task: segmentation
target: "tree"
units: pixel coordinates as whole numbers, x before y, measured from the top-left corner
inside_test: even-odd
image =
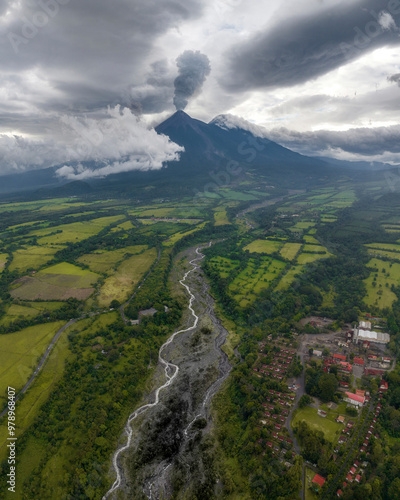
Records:
[[[318,394],[322,401],[327,402],[332,400],[338,385],[337,379],[335,375],[331,373],[324,373],[320,378],[318,382]]]
[[[306,394],[302,396],[301,397],[299,401],[299,408],[303,408],[312,403],[312,398],[308,395]]]

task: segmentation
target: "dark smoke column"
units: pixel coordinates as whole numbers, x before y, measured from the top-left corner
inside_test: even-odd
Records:
[[[198,51],[193,51],[187,50],[180,55],[176,61],[180,73],[174,82],[175,89],[174,104],[178,110],[182,110],[186,108],[189,98],[199,93],[206,78],[210,73],[211,69],[208,57]]]

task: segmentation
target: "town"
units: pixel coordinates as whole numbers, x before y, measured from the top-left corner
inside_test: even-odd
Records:
[[[303,471],[303,498],[309,500],[336,492],[338,498],[342,497],[346,489],[361,483],[371,470],[371,457],[374,443],[380,441],[379,422],[384,396],[390,387],[386,377],[395,367],[396,359],[388,353],[389,335],[383,331],[383,320],[366,316],[366,319],[336,332],[325,333],[331,321],[326,318],[307,318],[305,322],[321,333],[294,333],[290,339],[268,337],[259,343],[257,359],[254,364],[253,371],[254,376],[267,382],[271,386],[260,410],[259,429],[261,436],[257,443],[288,469],[294,466],[297,455],[301,454],[305,460]],[[322,454],[313,454],[307,447],[308,434],[317,433],[323,447]]]

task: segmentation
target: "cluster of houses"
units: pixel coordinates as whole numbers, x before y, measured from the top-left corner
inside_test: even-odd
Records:
[[[279,381],[283,381],[287,373],[288,369],[290,365],[293,361],[296,352],[294,349],[286,348],[282,348],[280,352],[276,353],[271,361],[267,363],[265,361],[258,370],[255,366],[254,371],[262,374],[265,376],[271,377]],[[268,355],[261,353],[260,355],[261,359],[264,358],[268,358]],[[265,347],[265,344],[261,344],[261,348]]]
[[[360,483],[366,467],[369,465],[365,459],[369,456],[369,449],[371,445],[370,441],[372,437],[379,440],[379,436],[376,432],[375,427],[382,408],[381,401],[384,392],[388,390],[388,383],[382,379],[379,389],[379,400],[374,409],[373,417],[365,434],[364,439],[358,452],[353,464],[348,471],[344,482],[341,489],[337,490],[337,497],[342,497],[343,491],[349,484]],[[346,425],[344,416],[338,416],[337,422],[345,425],[337,444],[333,458],[336,459],[340,446],[344,445],[351,437],[355,429],[355,423],[350,419]],[[312,482],[312,488],[317,492],[321,489],[325,482],[325,478],[316,474]],[[357,390],[357,394],[351,395],[366,399],[369,397],[362,391]]]
[[[284,393],[270,389],[266,401],[262,405],[264,409],[263,417],[260,423],[268,429],[270,430],[270,435],[265,444],[272,450],[272,454],[277,456],[280,453],[284,454],[287,450],[292,448],[293,444],[292,440],[282,433],[291,408],[294,403],[295,395],[291,393]],[[295,453],[292,451],[292,457],[295,458]],[[284,448],[282,448],[282,444],[286,444]]]
[[[324,362],[324,370],[327,374],[332,366],[336,366],[338,370],[338,374],[341,375],[350,376],[353,370],[353,365],[347,361],[347,356],[340,354],[333,354],[333,356],[325,359]],[[360,358],[355,358],[359,362],[360,362]],[[345,384],[344,387],[348,387]]]
[[[342,489],[345,489],[349,483],[351,484],[356,483],[360,483],[364,471],[368,464],[365,460],[361,462],[361,457],[363,453],[367,458],[369,455],[370,440],[372,436],[376,439],[379,439],[379,435],[376,433],[375,428],[376,423],[381,410],[381,402],[379,401],[376,406],[374,410],[374,416],[364,437],[364,440],[359,450],[358,455],[353,464],[346,475],[346,479],[343,483]],[[340,497],[343,495],[343,490],[340,488],[337,492],[337,496]],[[383,390],[380,390],[380,399],[382,398]],[[385,390],[387,390],[387,383],[384,384]]]

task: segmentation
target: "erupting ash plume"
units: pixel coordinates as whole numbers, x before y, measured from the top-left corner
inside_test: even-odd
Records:
[[[184,110],[188,103],[189,98],[196,95],[201,91],[202,86],[211,70],[210,63],[208,57],[198,51],[193,51],[187,50],[180,55],[176,60],[179,71],[179,74],[174,82],[175,89],[174,104],[177,110]]]

